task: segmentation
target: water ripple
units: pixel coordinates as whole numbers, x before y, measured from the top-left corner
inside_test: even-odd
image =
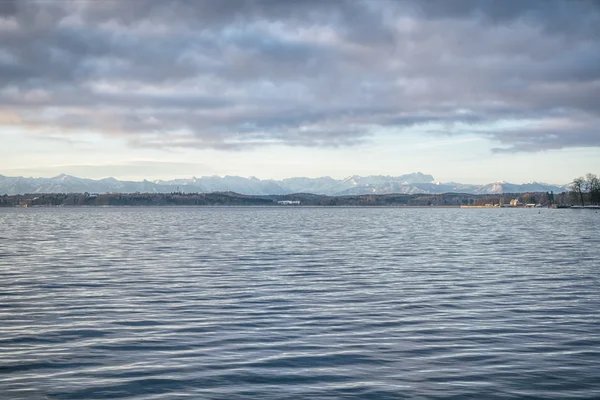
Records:
[[[600,398],[600,239],[598,214],[556,210],[313,208],[133,208],[75,209],[0,209],[0,390],[7,399],[93,399],[108,398],[153,399],[209,398],[214,399],[367,398]]]

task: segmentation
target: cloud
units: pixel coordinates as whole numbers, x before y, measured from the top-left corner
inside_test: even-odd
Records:
[[[92,132],[121,136],[133,146],[167,148],[188,147],[233,150],[275,144],[298,146],[352,146],[368,140],[379,127],[400,128],[437,123],[441,130],[466,124],[485,125],[516,119],[536,121],[529,129],[519,131],[500,129],[484,135],[504,146],[497,151],[537,151],[554,148],[598,146],[600,110],[600,4],[592,0],[496,1],[476,0],[288,2],[270,0],[192,1],[188,0],[60,1],[0,1],[0,115],[11,115],[12,124],[36,132]],[[570,123],[547,129],[558,116]]]
[[[154,161],[147,160],[126,163],[77,165],[60,165],[11,169],[7,169],[8,173],[23,176],[45,176],[50,177],[65,173],[71,175],[86,175],[84,176],[100,179],[114,176],[121,177],[135,177],[141,179],[147,178],[149,173],[157,177],[179,176],[188,177],[190,171],[198,176],[210,174],[215,172],[206,165],[202,163]]]
[[[553,118],[548,118],[543,122],[532,122],[532,123],[505,129],[499,129],[491,134],[500,143],[508,147],[495,148],[491,150],[496,153],[511,153],[525,151],[537,151],[540,149],[559,149],[567,147],[600,147],[600,136],[595,128],[600,122],[600,118],[591,118],[584,115],[566,116],[559,115]]]

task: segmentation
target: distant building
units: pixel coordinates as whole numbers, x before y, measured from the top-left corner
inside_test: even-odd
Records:
[[[510,201],[510,205],[514,207],[520,206],[521,204],[519,200],[520,199],[514,199]]]
[[[17,207],[22,208],[27,208],[31,206],[31,200],[21,200],[17,205]]]
[[[284,201],[278,201],[277,203],[280,205],[300,205],[300,201],[282,200]]]

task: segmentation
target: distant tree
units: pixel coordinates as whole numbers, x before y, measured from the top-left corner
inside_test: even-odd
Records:
[[[589,194],[591,204],[596,204],[600,203],[600,179],[594,174],[588,173],[586,176],[586,180],[585,184],[586,190]]]
[[[536,199],[537,201],[535,194],[531,193],[525,193],[520,197],[522,198],[522,202],[526,204],[531,204],[536,203]]]
[[[585,178],[583,177],[578,177],[573,180],[572,185],[572,190],[579,198],[581,202],[581,205],[584,206],[584,198],[583,194],[586,182]]]

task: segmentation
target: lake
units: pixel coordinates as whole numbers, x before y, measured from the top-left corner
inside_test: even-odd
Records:
[[[535,398],[600,398],[600,213],[589,210],[506,209],[311,208],[286,206],[257,208],[89,208],[0,209],[0,397],[10,399],[264,399]]]

